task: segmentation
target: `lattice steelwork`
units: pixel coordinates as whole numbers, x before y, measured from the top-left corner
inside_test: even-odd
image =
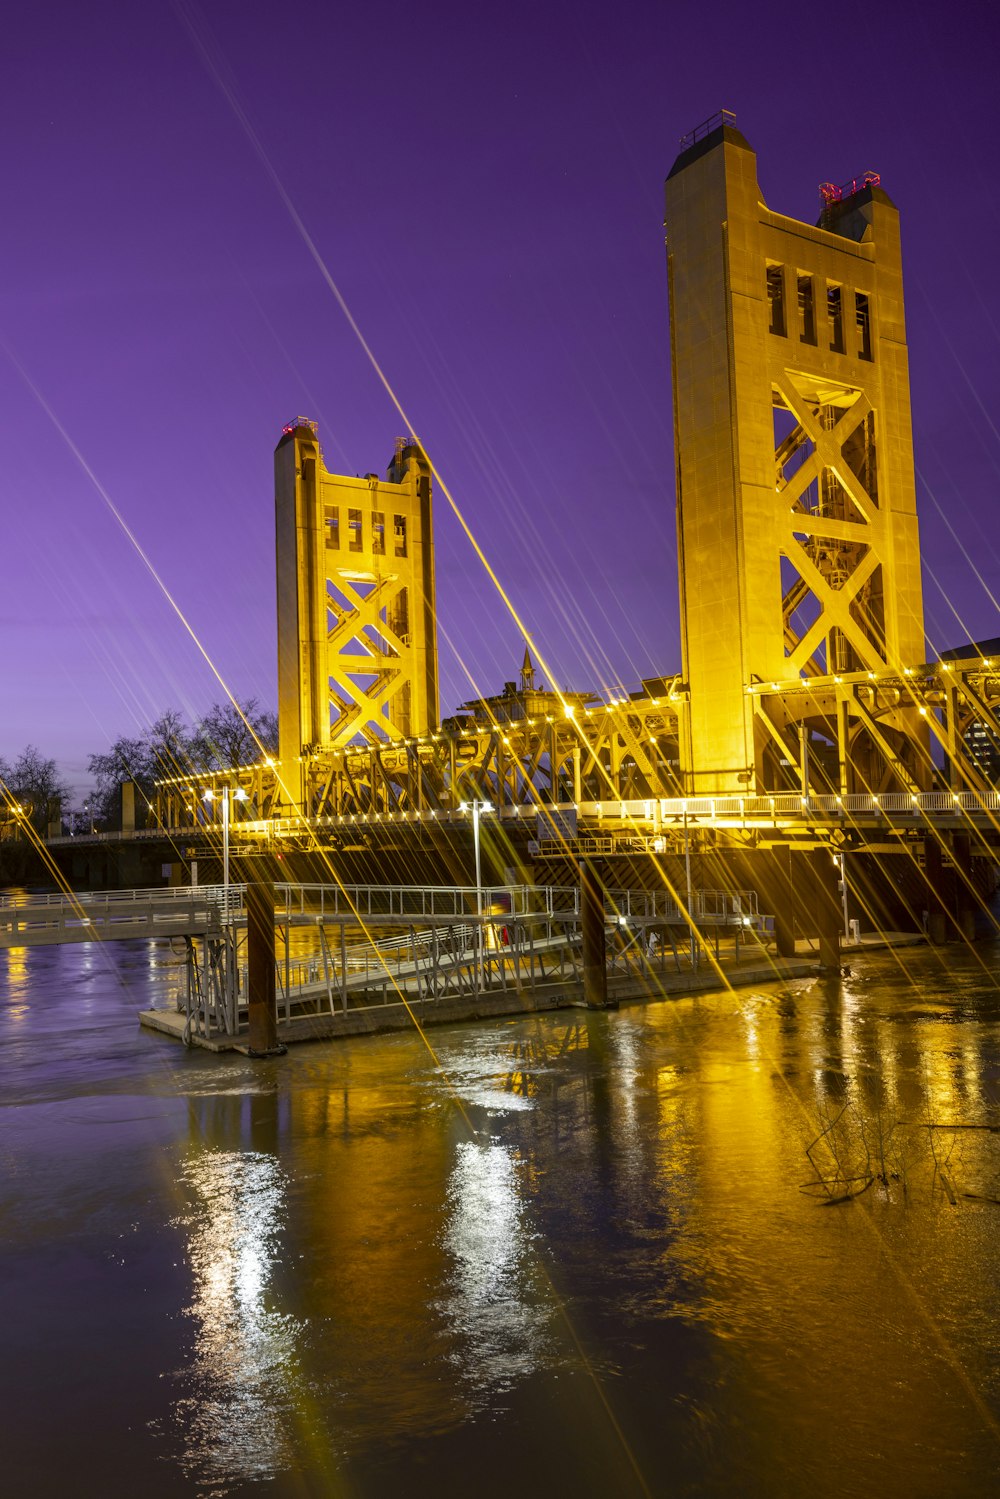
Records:
[[[726,114],[686,138],[667,185],[683,656],[682,676],[656,679],[633,697],[599,705],[589,693],[558,694],[536,686],[528,655],[519,686],[468,705],[438,728],[429,474],[418,448],[399,448],[387,484],[327,474],[312,425],[298,421],[287,429],[277,453],[281,766],[243,767],[226,777],[244,787],[248,836],[288,837],[306,821],[336,844],[345,823],[459,816],[460,802],[481,794],[509,819],[559,805],[600,827],[644,828],[657,847],[687,843],[689,816],[733,839],[759,841],[780,824],[836,840],[860,817],[877,841],[889,815],[911,836],[934,823],[976,818],[995,835],[1000,823],[979,740],[1000,748],[1000,663],[986,652],[925,665],[898,216],[873,172],[825,194],[820,225],[814,227],[774,214],[760,198],[754,153]],[[178,831],[204,824],[203,779],[176,778],[159,786],[153,820]]]
[[[328,473],[323,461],[314,424],[300,419],[286,427],[275,454],[278,611],[279,741],[289,791],[294,800],[304,791],[305,775],[289,768],[330,747],[389,744],[436,728],[438,716],[437,667],[430,470],[416,442],[400,440],[385,482],[373,474],[352,478]]]
[[[780,791],[804,778],[815,789],[849,793],[929,785],[931,762],[922,717],[897,695],[839,691],[849,677],[884,678],[925,659],[897,212],[872,172],[825,197],[821,226],[806,225],[770,211],[759,192],[754,154],[729,117],[681,152],[667,181],[667,203],[684,665],[691,706],[689,736],[681,746],[689,792]],[[800,748],[803,731],[817,742],[811,762]]]

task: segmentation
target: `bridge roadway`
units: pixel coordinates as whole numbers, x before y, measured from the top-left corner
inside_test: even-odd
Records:
[[[649,840],[652,851],[663,852],[667,843],[683,840],[685,824],[721,830],[771,832],[787,837],[815,837],[840,841],[842,834],[853,834],[861,844],[916,832],[975,832],[1000,842],[1000,792],[938,792],[826,795],[774,794],[542,803],[536,802],[496,804],[494,814],[504,822],[530,826],[537,818],[540,840],[568,840],[572,853],[574,839],[589,840],[624,834]],[[453,829],[469,826],[468,814],[451,807],[419,810],[401,809],[318,817],[241,818],[230,823],[231,840],[272,844],[357,830],[406,825],[435,825]],[[197,802],[192,821],[176,825],[48,839],[51,848],[162,839],[221,839],[222,824],[208,820],[209,806]],[[581,843],[579,852],[601,852],[587,843]]]

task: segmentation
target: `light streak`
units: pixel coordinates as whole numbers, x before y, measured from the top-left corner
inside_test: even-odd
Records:
[[[526,624],[503,585],[428,451],[422,443],[411,420],[387,374],[363,332],[251,122],[233,87],[223,76],[220,65],[192,16],[192,7],[178,0],[176,8],[204,65],[228,104],[310,256],[358,342],[379,382],[405,426],[426,458],[432,475],[482,566],[557,694],[556,677]]]
[[[1000,603],[982,575],[965,545],[954,528],[946,512],[939,503],[932,487],[920,468],[915,463],[915,471],[940,516],[970,569],[980,584],[994,609],[1000,613]]]

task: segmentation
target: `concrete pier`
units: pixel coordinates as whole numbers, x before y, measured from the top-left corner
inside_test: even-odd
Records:
[[[588,1007],[603,1008],[608,1004],[604,887],[590,860],[580,860],[579,865],[584,1002]]]
[[[277,1054],[284,1048],[279,1045],[277,1029],[274,927],[275,915],[275,891],[272,881],[261,879],[248,879],[246,887],[248,970],[249,1055],[264,1057]]]

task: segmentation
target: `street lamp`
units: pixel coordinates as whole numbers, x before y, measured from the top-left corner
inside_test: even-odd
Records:
[[[477,929],[477,967],[480,992],[484,987],[482,883],[481,877],[480,824],[481,815],[494,811],[491,801],[481,799],[474,799],[460,803],[460,812],[472,811],[473,825],[478,924]]]
[[[230,789],[227,785],[221,790],[222,808],[223,851],[223,883],[225,908],[228,912],[228,890],[230,882],[229,843],[230,797]],[[247,801],[247,793],[242,787],[238,787],[233,794],[234,801]],[[203,799],[210,804],[215,796],[214,789],[205,790]]]
[[[691,873],[689,829],[689,815],[685,801],[683,813],[684,847],[686,887],[686,894],[690,935],[690,948],[692,971],[697,967],[698,953],[693,906],[693,897]]]

